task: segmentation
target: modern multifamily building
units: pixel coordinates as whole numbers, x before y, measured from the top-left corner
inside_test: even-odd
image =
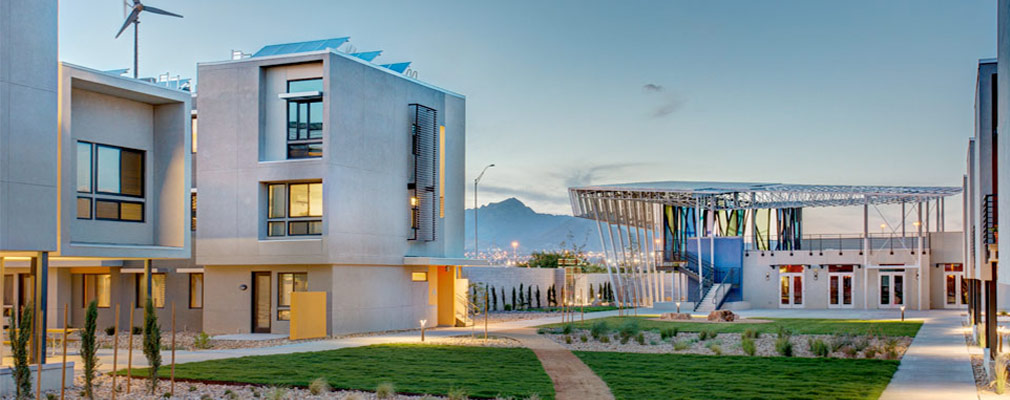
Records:
[[[899,309],[964,308],[962,233],[944,231],[944,199],[962,192],[958,187],[906,187],[707,182],[650,182],[579,187],[569,189],[574,215],[597,221],[612,283],[621,302],[673,308],[675,303],[685,310],[706,311],[722,308]],[[863,233],[804,235],[803,210],[818,207],[861,207],[863,212]],[[870,211],[882,206],[901,207],[901,221],[881,220],[883,233],[870,232]]]
[[[203,306],[203,329],[210,333],[260,332],[288,334],[292,316],[292,293],[306,291],[326,293],[325,324],[327,334],[414,328],[424,319],[428,325],[453,325],[465,319],[458,304],[467,282],[458,278],[459,267],[473,262],[463,259],[465,97],[430,85],[402,73],[406,64],[377,65],[370,62],[373,52],[350,54],[336,50],[347,38],[267,46],[249,57],[198,64],[198,191],[195,264],[203,268],[206,290]]]

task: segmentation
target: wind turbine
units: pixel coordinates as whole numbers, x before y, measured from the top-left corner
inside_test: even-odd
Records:
[[[132,22],[134,26],[134,59],[133,74],[135,79],[138,78],[138,44],[139,16],[141,12],[146,11],[157,14],[165,15],[179,18],[183,18],[183,16],[154,7],[145,5],[138,0],[133,0],[132,10],[126,18],[121,28],[114,38],[118,38]],[[124,0],[124,15],[126,14],[126,10],[131,9],[130,4]]]

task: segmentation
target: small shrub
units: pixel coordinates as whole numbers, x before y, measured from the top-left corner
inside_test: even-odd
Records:
[[[843,353],[849,358],[856,358],[859,352],[855,347],[849,346],[850,347],[846,347],[843,349]]]
[[[684,340],[680,341],[678,341],[674,342],[674,349],[675,351],[679,351],[684,350],[690,347],[691,342]]]
[[[308,388],[311,394],[317,396],[331,391],[331,388],[327,381],[324,377],[319,377],[311,382]]]
[[[867,348],[869,345],[869,340],[865,337],[863,337],[853,342],[852,347],[857,351],[855,352],[860,352]]]
[[[792,332],[789,329],[782,325],[777,326],[777,337],[779,338],[788,337],[792,336]]]
[[[707,346],[710,351],[717,355],[722,355],[722,351],[721,347],[718,343],[712,342]]]
[[[170,398],[172,397],[171,393],[167,392],[164,392],[161,397],[164,398]],[[203,395],[200,400],[205,400],[204,397],[204,396],[208,396],[206,400],[211,400],[208,395]],[[118,389],[120,388],[117,388],[117,392],[122,392]]]
[[[469,400],[468,394],[466,390],[462,388],[450,388],[447,393],[447,398],[450,400]]]
[[[194,339],[194,347],[197,349],[210,349],[210,339],[209,335],[204,332],[200,332]]]
[[[114,335],[116,330],[114,326],[109,326],[105,328],[104,331],[106,334],[106,335],[110,336]]]
[[[566,344],[570,344],[572,343],[572,339],[570,335],[566,335],[565,338],[565,340]]]
[[[610,343],[610,337],[607,335],[603,335],[605,336],[600,336],[598,340],[602,343]]]
[[[629,337],[637,335],[641,331],[638,320],[630,320],[621,325],[619,330],[620,334],[625,337]]]
[[[756,339],[760,337],[760,332],[757,331],[753,329],[747,329],[743,332],[742,337],[752,339]]]
[[[562,331],[563,334],[568,335],[572,333],[573,329],[572,323],[571,325],[570,323],[563,326]]]
[[[527,396],[525,400],[539,400],[541,399],[538,393],[532,393],[528,396]]]
[[[265,398],[269,400],[282,400],[286,397],[287,393],[287,389],[282,387],[271,387],[266,393]]]
[[[698,332],[698,339],[702,341],[707,340],[708,336],[708,331],[704,330]]]
[[[811,353],[818,357],[828,357],[831,352],[830,348],[827,343],[820,339],[812,340],[808,339],[808,343],[809,349]]]
[[[847,335],[834,335],[829,343],[831,353],[837,352],[844,347],[850,346],[852,343],[852,339]]]
[[[580,337],[580,341],[584,343],[588,341],[588,339],[587,335],[583,334],[581,334]]]
[[[753,339],[745,336],[741,340],[741,345],[742,349],[746,354],[750,356],[754,356],[756,352],[756,347],[755,343]]]
[[[133,328],[132,326],[131,333],[133,335],[141,335],[143,332],[143,328],[138,326],[134,326]]]
[[[998,394],[1002,394],[1006,392],[1006,389],[1008,377],[1008,362],[1010,362],[1010,353],[1001,353],[996,358],[994,366],[994,371],[995,378],[992,384],[994,391]]]
[[[878,347],[872,346],[868,346],[864,351],[864,357],[870,359],[875,358],[879,351]]]
[[[153,299],[149,296],[146,300],[144,315],[144,332],[142,340],[143,344],[143,352],[148,362],[149,393],[153,394],[157,388],[158,378],[158,370],[162,363],[161,352],[161,332],[153,304]]]
[[[610,329],[609,325],[604,321],[600,320],[595,322],[591,325],[590,332],[593,337],[598,340],[600,337],[609,333]]]
[[[661,330],[660,333],[661,339],[665,340],[669,338],[673,338],[677,336],[679,332],[679,328],[675,327],[670,327],[672,328],[666,328]]]
[[[96,340],[97,316],[97,302],[93,301],[89,303],[86,313],[84,329],[81,333],[81,342],[80,353],[83,365],[84,391],[85,397],[89,399],[93,399],[93,382],[96,375],[98,363]]]
[[[191,392],[195,392],[197,389],[197,387],[192,385],[191,384],[188,388],[188,391]]]
[[[392,398],[396,394],[394,385],[388,382],[384,382],[379,384],[376,388],[375,394],[378,399],[387,399]]]
[[[640,332],[635,336],[636,343],[637,341],[639,344],[640,345],[645,345],[645,341],[644,334]]]
[[[630,336],[626,336],[622,335],[620,337],[620,343],[623,344],[627,344],[630,338]]]
[[[505,304],[504,307],[504,311],[510,311],[512,310],[512,306],[509,304]]]
[[[710,339],[714,339],[718,336],[718,332],[713,329],[714,330],[709,330],[708,334],[708,338]]]
[[[777,339],[775,344],[776,350],[779,355],[786,357],[791,357],[793,354],[793,347],[792,343],[789,339],[789,336],[784,336]]]
[[[47,393],[46,395],[46,399],[49,400],[57,400],[58,398],[58,396],[52,393]]]
[[[657,345],[660,343],[655,340],[650,340],[649,344],[653,346]]]
[[[1009,314],[1007,310],[1000,310],[998,314],[1000,316],[1010,316],[1010,312]]]

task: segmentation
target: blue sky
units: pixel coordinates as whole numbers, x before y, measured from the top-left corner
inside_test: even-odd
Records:
[[[154,15],[141,17],[141,75],[169,72],[193,77],[197,62],[227,59],[232,48],[252,52],[267,44],[345,36],[360,50],[385,50],[380,62],[413,61],[421,80],[467,95],[467,176],[470,180],[487,163],[497,163],[481,183],[481,204],[516,196],[539,211],[570,213],[565,189],[571,185],[657,180],[699,180],[908,185],[959,185],[964,171],[966,138],[972,135],[974,83],[977,59],[995,56],[996,28],[995,1],[585,1],[351,1],[151,0],[149,4],[186,15],[182,20]],[[132,35],[112,39],[124,16],[118,1],[61,1],[60,50],[62,60],[100,69],[126,68],[132,63]],[[836,230],[856,231],[846,213],[826,213]],[[959,198],[948,201],[948,215],[960,215]],[[949,218],[948,227],[961,226]]]

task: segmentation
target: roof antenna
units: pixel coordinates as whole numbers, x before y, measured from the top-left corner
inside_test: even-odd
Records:
[[[134,25],[134,55],[133,76],[136,80],[138,77],[138,41],[139,19],[139,14],[144,11],[148,11],[152,13],[182,18],[184,16],[150,6],[147,6],[141,3],[140,0],[133,0],[132,10],[126,18],[123,25],[114,38],[119,37],[131,23]],[[130,10],[130,4],[125,0],[123,1],[124,10],[124,16],[129,8]]]

